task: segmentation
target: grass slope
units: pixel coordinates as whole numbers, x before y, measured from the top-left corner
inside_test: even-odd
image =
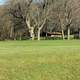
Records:
[[[8,41],[0,42],[0,80],[80,80],[80,42],[79,40],[65,41],[56,41],[52,40],[54,41]]]

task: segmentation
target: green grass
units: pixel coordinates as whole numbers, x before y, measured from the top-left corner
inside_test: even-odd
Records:
[[[50,41],[8,41],[0,42],[0,80],[80,80],[80,41],[78,40],[73,40],[69,41],[63,40],[65,41],[60,40],[54,41],[56,40]]]

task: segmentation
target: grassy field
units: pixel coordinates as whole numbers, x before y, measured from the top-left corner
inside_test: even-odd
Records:
[[[0,80],[80,80],[80,42],[79,40],[65,41],[67,40],[62,41],[62,40],[60,41],[56,40],[58,41],[52,40],[54,41],[8,41],[0,42]]]

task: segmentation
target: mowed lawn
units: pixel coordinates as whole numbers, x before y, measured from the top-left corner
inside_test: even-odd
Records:
[[[72,40],[68,41],[64,40],[65,41],[60,40],[54,41],[56,40],[53,40],[49,41],[1,41],[0,44],[0,80],[80,80],[80,41],[78,40]]]

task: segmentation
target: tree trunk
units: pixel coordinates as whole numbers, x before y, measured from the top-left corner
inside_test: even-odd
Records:
[[[14,40],[16,40],[16,33],[14,36]]]
[[[34,33],[34,27],[31,26],[30,20],[27,20],[27,17],[26,19],[26,23],[29,29],[29,33],[30,33],[31,40],[34,40],[34,36],[35,38]]]
[[[62,38],[64,41],[64,30],[62,28]]]
[[[64,40],[65,39],[64,34],[64,26],[63,21],[60,17],[61,28],[62,34],[62,39]]]
[[[20,34],[19,39],[20,40],[22,40],[22,34],[20,32],[19,36]]]
[[[38,29],[38,40],[40,40],[40,29]]]
[[[34,28],[32,26],[29,31],[30,33],[31,40],[34,40]]]
[[[70,27],[68,27],[68,34],[67,32],[68,36],[68,40],[70,40]]]
[[[13,36],[13,30],[14,32],[13,27],[11,27],[10,32],[10,37],[12,40]]]
[[[41,26],[40,27],[38,26],[39,27],[38,30],[38,40],[40,40],[40,35],[41,31],[44,26],[44,25],[46,22],[46,18],[45,18]]]

